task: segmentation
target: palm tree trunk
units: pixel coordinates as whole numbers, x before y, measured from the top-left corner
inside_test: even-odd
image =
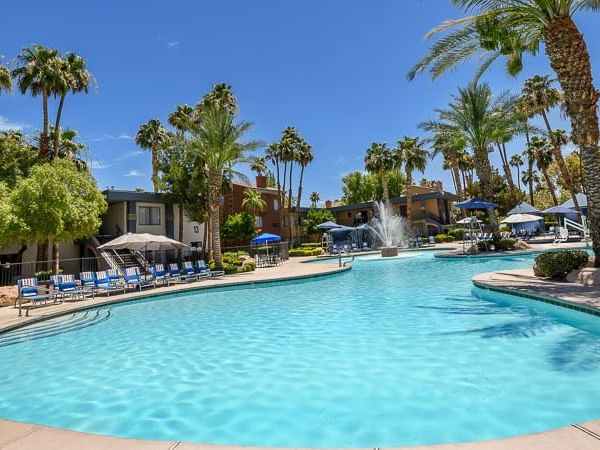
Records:
[[[293,247],[294,243],[293,231],[292,216],[293,205],[292,204],[292,183],[293,167],[293,163],[294,162],[290,161],[289,185],[288,198],[288,203],[287,201],[288,206],[287,210],[288,214],[288,227],[291,247]]]
[[[558,16],[544,29],[545,47],[552,67],[557,74],[559,82],[564,93],[565,105],[571,120],[572,133],[574,143],[580,147],[581,155],[586,175],[584,181],[588,197],[588,221],[595,257],[595,266],[600,268],[600,181],[600,150],[598,144],[600,137],[597,110],[598,93],[593,84],[590,58],[584,38],[570,16]]]
[[[48,101],[48,94],[45,90],[42,97],[43,107],[43,128],[40,140],[39,159],[43,160],[47,159],[49,150],[49,124]]]
[[[284,222],[286,216],[285,207],[286,190],[287,172],[287,161],[284,161],[284,167],[283,174],[282,187],[280,195],[281,196],[280,201],[281,215],[282,219],[280,223],[282,230],[282,236],[283,238]],[[288,235],[288,241],[290,238]]]
[[[541,114],[549,135],[551,142],[551,147],[553,156],[556,162],[562,177],[567,188],[574,203],[575,208],[580,212],[581,212],[572,178],[569,172],[563,157],[560,146],[556,139],[553,136],[553,130],[550,124],[546,111],[542,109]]]
[[[37,253],[36,258],[37,262],[35,271],[46,271],[48,267],[48,241],[47,239],[42,242],[38,242],[37,247]]]
[[[521,177],[520,166],[518,165],[515,166],[517,173],[517,177],[518,190],[521,191]]]
[[[178,207],[179,224],[178,225],[178,238],[180,242],[183,242],[184,226],[184,213],[183,204],[179,204]],[[178,259],[181,259],[183,250],[179,248],[178,253]]]
[[[220,200],[222,184],[222,172],[211,170],[209,173],[209,209],[211,229],[211,237],[213,253],[213,258],[217,267],[222,267],[221,241],[220,236]]]
[[[158,148],[155,147],[157,146],[153,146],[151,150],[152,166],[152,177],[153,189],[155,193],[159,192],[158,166]]]
[[[463,192],[461,184],[460,175],[458,166],[453,163],[452,166],[451,171],[453,175],[453,179],[455,179],[456,194],[461,201],[464,199],[463,194]],[[463,218],[466,217],[466,210],[462,209],[461,210],[461,215]]]
[[[381,171],[380,173],[380,177],[382,185],[383,190],[384,202],[388,206],[390,202],[388,185],[387,183],[387,179],[385,171]]]
[[[57,108],[56,119],[54,129],[54,141],[53,145],[54,153],[54,157],[58,157],[59,151],[59,145],[61,136],[60,129],[60,125],[62,113],[63,108],[66,94],[62,94],[60,98],[59,104]]]
[[[554,205],[554,206],[558,206],[558,200],[556,195],[555,188],[548,174],[548,172],[546,168],[540,168],[540,169],[543,174],[544,179],[550,192]]]
[[[488,148],[483,149],[475,149],[473,161],[475,167],[475,171],[479,180],[480,186],[480,192],[484,200],[492,200],[493,194],[491,190],[491,185],[492,171],[488,156]]]
[[[499,151],[501,156],[503,167],[508,184],[511,189],[514,189],[515,186],[514,181],[512,176],[512,172],[509,164],[507,155],[506,151],[506,147],[504,143],[500,143],[502,144],[498,144]]]
[[[528,186],[529,190],[530,202],[532,206],[535,206],[534,193],[534,189],[533,185],[534,181],[533,173],[534,161],[532,158],[529,158],[528,163]]]
[[[301,199],[303,187],[303,176],[305,168],[305,164],[302,164],[301,167],[300,180],[299,178],[298,191],[296,213],[297,214],[296,221],[296,235],[298,239],[300,235],[300,215]]]
[[[283,218],[283,214],[281,202],[281,194],[280,173],[280,168],[279,159],[275,158],[276,173],[277,191],[278,193],[279,211],[279,223],[280,227],[282,226]]]

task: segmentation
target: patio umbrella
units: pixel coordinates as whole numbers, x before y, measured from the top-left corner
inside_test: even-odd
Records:
[[[317,224],[317,228],[326,231],[333,229],[337,229],[342,228],[342,226],[331,221],[327,221],[318,225]]]
[[[543,214],[580,214],[578,211],[564,206],[555,206],[542,211]]]
[[[456,207],[462,209],[476,210],[480,209],[482,210],[493,209],[497,207],[496,203],[489,202],[478,198],[472,198],[468,200],[460,203],[455,204]]]
[[[470,217],[467,217],[460,220],[455,223],[457,224],[468,224],[472,223],[472,219],[474,216]],[[475,219],[476,221],[476,223],[481,223],[483,222],[479,219]]]
[[[97,248],[101,250],[112,249],[147,250],[153,251],[166,250],[173,250],[188,247],[188,245],[165,236],[146,233],[127,233],[116,238],[102,245]]]
[[[513,214],[504,219],[499,223],[509,224],[513,224],[540,221],[544,218],[530,214]]]
[[[269,233],[263,233],[256,237],[251,240],[251,245],[266,245],[266,253],[268,259],[269,253],[269,248],[268,244],[271,243],[281,242],[281,236]]]
[[[533,206],[525,202],[522,202],[516,206],[507,213],[508,216],[516,214],[536,214],[541,213],[541,211]]]

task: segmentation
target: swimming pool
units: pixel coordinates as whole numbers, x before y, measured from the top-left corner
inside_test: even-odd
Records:
[[[470,281],[472,275],[488,271],[531,266],[532,256],[471,260],[441,260],[428,253],[415,253],[409,258],[387,261],[356,261],[351,272],[309,280],[181,294],[128,303],[72,315],[0,336],[0,417],[95,433],[128,437],[222,444],[297,447],[377,447],[482,440],[541,431],[600,417],[600,318],[542,303],[474,290]]]

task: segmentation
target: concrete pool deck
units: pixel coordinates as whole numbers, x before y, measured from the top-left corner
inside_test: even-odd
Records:
[[[59,304],[32,310],[29,317],[17,317],[17,310],[11,307],[0,308],[0,331],[5,331],[60,315],[87,308],[188,290],[195,291],[210,288],[295,279],[302,279],[339,273],[351,267],[340,268],[337,262],[316,264],[303,264],[314,258],[295,258],[278,267],[266,269],[259,269],[255,272],[228,276],[224,278],[158,288],[148,291],[124,294]],[[251,450],[251,447],[183,443],[176,441],[158,441],[140,440],[98,435],[0,419],[0,450],[9,450],[119,450],[144,449],[153,450],[210,450],[241,449]],[[520,436],[497,440],[468,443],[410,447],[401,447],[407,450],[586,450],[598,450],[600,446],[600,420],[578,424],[546,432]],[[520,279],[524,285],[529,278],[527,274],[509,274],[508,279],[506,273],[519,271],[505,271],[498,274],[483,274],[480,282],[499,288]],[[596,301],[586,293],[576,293],[584,301],[591,301],[600,312],[600,293],[596,293]]]

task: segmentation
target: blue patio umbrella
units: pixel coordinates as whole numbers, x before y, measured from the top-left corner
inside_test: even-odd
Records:
[[[543,214],[580,214],[579,212],[573,209],[562,206],[555,206],[542,211]]]
[[[490,202],[477,198],[472,198],[460,203],[455,204],[455,206],[461,209],[476,210],[484,210],[493,209],[497,207],[497,203]]]
[[[316,226],[321,230],[327,231],[333,229],[337,229],[342,228],[342,226],[331,221],[327,221]]]
[[[280,236],[268,233],[263,233],[256,237],[251,240],[251,244],[255,245],[259,245],[279,242],[281,241],[281,237]]]

